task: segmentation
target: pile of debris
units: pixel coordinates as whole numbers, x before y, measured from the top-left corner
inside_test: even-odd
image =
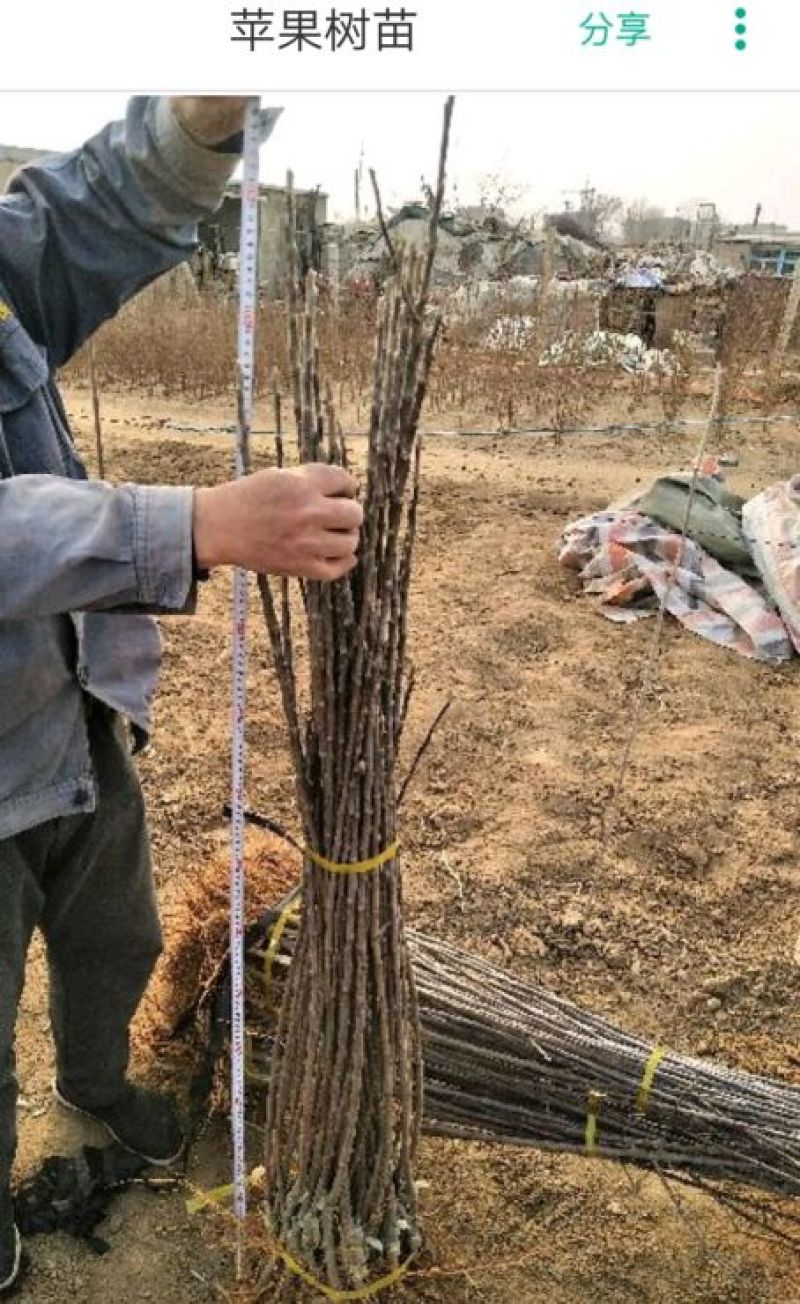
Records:
[[[661,290],[674,293],[681,293],[698,289],[719,289],[739,277],[741,273],[722,263],[709,251],[666,245],[658,249],[626,254],[624,260],[616,265],[613,283],[622,288]]]
[[[547,241],[544,232],[531,232],[524,222],[513,222],[498,208],[469,207],[459,209],[441,218],[433,282],[437,287],[454,287],[482,283],[507,282],[513,278],[540,278],[545,266]],[[362,225],[343,230],[340,257],[343,282],[351,286],[382,285],[390,270],[390,260],[378,224]],[[608,255],[574,236],[555,234],[552,238],[553,275],[571,279],[600,276],[606,269]],[[425,241],[430,221],[430,213],[422,204],[406,204],[388,220],[387,226],[394,243],[420,248]]]
[[[498,207],[462,207],[441,218],[434,285],[458,287],[540,277],[546,267],[548,239],[552,253],[552,276],[563,281],[590,280],[625,288],[683,292],[694,289],[719,289],[741,274],[718,260],[710,251],[665,244],[656,248],[626,250],[615,256],[607,249],[576,234],[557,230],[533,231],[525,220],[514,222]],[[389,258],[377,223],[363,223],[342,229],[340,255],[343,280],[351,285],[366,281],[379,286],[389,273]],[[418,247],[424,242],[430,219],[429,209],[419,203],[406,203],[386,223],[394,242]]]
[[[464,319],[474,318],[493,308],[499,308],[502,312],[531,311],[542,289],[542,276],[520,276],[498,280],[466,280],[446,293],[446,309],[449,317]],[[594,329],[599,324],[599,305],[607,289],[606,282],[601,279],[577,278],[572,280],[554,279],[548,285],[547,296],[550,309],[569,315],[570,307],[581,303],[584,308],[585,325]]]
[[[674,354],[666,349],[648,348],[640,336],[636,334],[597,329],[583,339],[569,331],[545,350],[538,361],[542,367],[562,364],[571,360],[589,366],[618,367],[630,374],[674,374],[678,367],[678,362]]]

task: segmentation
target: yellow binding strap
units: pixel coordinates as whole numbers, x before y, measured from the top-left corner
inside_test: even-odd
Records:
[[[344,1304],[348,1301],[357,1301],[369,1299],[400,1282],[408,1272],[412,1262],[412,1257],[385,1276],[359,1289],[343,1291],[327,1286],[304,1268],[288,1251],[278,1246],[276,1252],[289,1271],[335,1304]]]
[[[201,1191],[184,1203],[188,1214],[197,1214],[204,1208],[211,1206],[225,1204],[234,1194],[234,1184],[226,1184],[207,1191]],[[247,1180],[250,1187],[254,1186],[263,1179],[265,1171],[263,1166],[259,1166],[252,1171]]]
[[[274,965],[285,930],[289,924],[299,919],[300,913],[298,901],[294,898],[284,909],[273,927],[269,944],[264,957],[264,976],[265,998],[268,1008],[273,1004],[273,989]]]
[[[641,1113],[646,1114],[651,1091],[657,1070],[667,1053],[667,1048],[663,1046],[655,1046],[647,1060],[644,1070],[642,1079],[636,1095],[636,1106]]]
[[[399,849],[399,842],[395,841],[383,851],[374,857],[363,861],[342,863],[329,860],[307,847],[304,850],[305,855],[315,864],[328,872],[340,874],[357,874],[373,872],[396,857]]]
[[[584,1137],[586,1153],[591,1156],[597,1152],[598,1113],[603,1097],[603,1093],[591,1090],[588,1094],[588,1110],[586,1120]]]

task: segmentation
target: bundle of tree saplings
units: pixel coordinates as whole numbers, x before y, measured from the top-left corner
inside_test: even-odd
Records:
[[[444,942],[409,930],[408,941],[421,1018],[425,1087],[423,1129],[431,1135],[573,1152],[651,1167],[697,1181],[738,1181],[780,1195],[800,1195],[800,1088],[675,1052],[620,1029],[606,1020]],[[265,998],[265,982],[280,985],[292,969],[300,902],[291,911],[267,914],[250,936],[248,966],[251,977],[248,1023],[253,1033],[253,1063],[266,1079],[271,1071],[272,1039],[271,997]]]
[[[452,102],[447,101],[438,176],[425,250],[390,250],[394,273],[379,307],[371,414],[362,500],[365,518],[357,568],[345,579],[329,585],[304,583],[299,617],[287,585],[260,578],[259,587],[291,744],[305,848],[302,888],[304,904],[271,1054],[265,1149],[267,1229],[284,1270],[312,1284],[343,1292],[398,1279],[421,1244],[414,1173],[422,1104],[422,1066],[418,1012],[404,931],[401,878],[396,830],[396,758],[409,704],[410,678],[406,655],[408,602],[420,477],[418,425],[440,322],[427,305],[443,197]],[[349,464],[330,393],[320,373],[314,276],[299,279],[296,252],[288,289],[288,328],[298,460]],[[295,224],[290,202],[288,247],[293,248]]]

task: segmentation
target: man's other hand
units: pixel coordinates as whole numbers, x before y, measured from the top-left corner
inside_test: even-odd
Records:
[[[171,98],[170,102],[174,114],[187,133],[198,143],[210,147],[222,144],[243,131],[245,110],[248,100],[244,97],[202,96],[180,96]]]
[[[269,469],[211,488],[200,488],[195,491],[194,534],[196,561],[202,569],[229,564],[261,573],[326,581],[340,579],[354,568],[364,510],[355,500],[357,486],[351,476],[340,467],[313,463],[290,469]]]

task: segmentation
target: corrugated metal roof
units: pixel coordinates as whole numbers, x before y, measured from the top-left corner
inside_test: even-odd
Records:
[[[728,235],[718,237],[716,244],[740,244],[765,245],[781,247],[792,246],[800,246],[800,232],[793,232],[786,231],[775,233],[759,233]]]

